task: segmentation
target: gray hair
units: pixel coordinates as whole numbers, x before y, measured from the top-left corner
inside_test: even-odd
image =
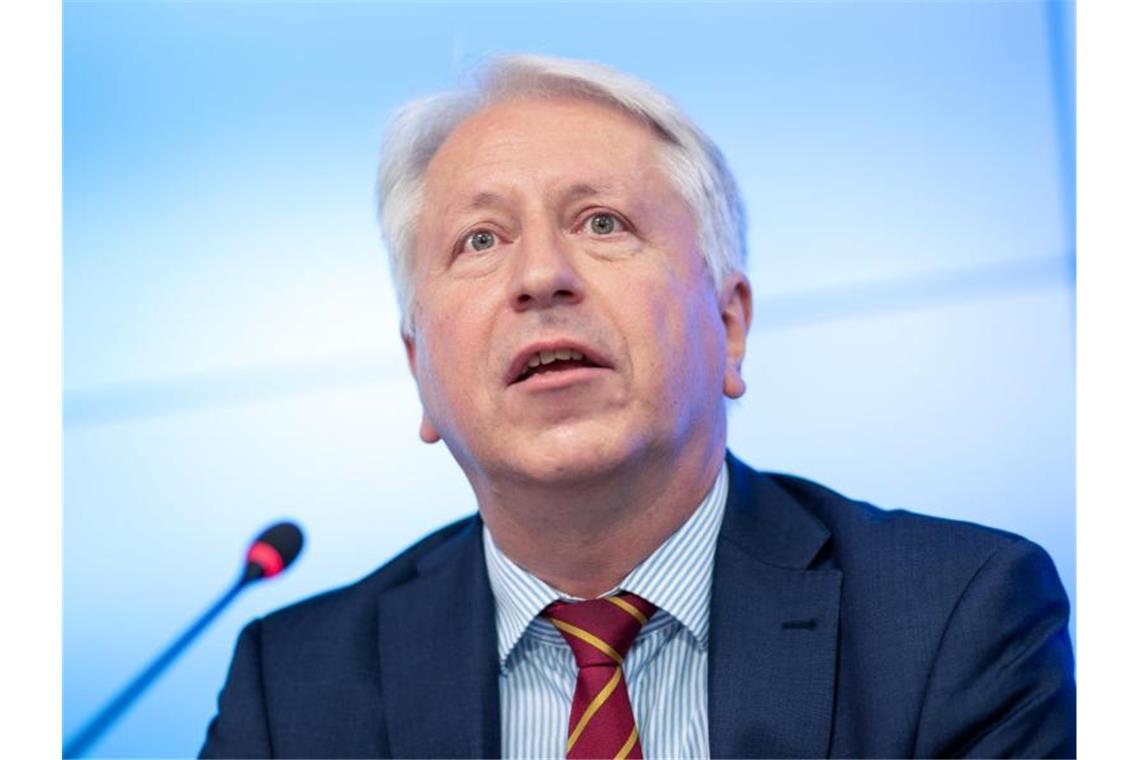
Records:
[[[448,136],[467,118],[496,103],[526,97],[574,97],[609,104],[650,125],[661,137],[663,167],[697,222],[701,250],[715,285],[719,288],[726,275],[743,270],[746,256],[745,217],[737,186],[719,149],[672,101],[654,87],[634,77],[594,62],[530,55],[511,55],[491,58],[473,73],[471,86],[413,101],[397,111],[384,138],[378,185],[380,222],[401,314],[401,330],[406,337],[414,334],[412,321],[414,233],[423,202],[425,173],[431,160]]]

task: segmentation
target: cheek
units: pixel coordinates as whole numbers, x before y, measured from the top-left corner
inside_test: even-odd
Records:
[[[636,339],[642,347],[642,364],[662,402],[667,399],[676,404],[710,395],[709,387],[719,388],[723,376],[724,356],[724,338],[715,298],[703,292],[693,292],[693,288],[676,278],[671,278],[657,290],[653,298],[641,301],[640,329]]]
[[[477,331],[478,324],[460,309],[434,309],[420,309],[417,314],[417,327],[426,350],[427,364],[419,374],[419,382],[426,388],[437,411],[443,409],[452,410],[460,406],[468,406],[472,403],[474,383],[470,382],[476,370],[480,354],[486,354],[485,341]]]
[[[449,364],[454,367],[464,366],[455,361],[448,360],[470,350],[478,343],[483,321],[477,297],[478,293],[467,292],[448,283],[441,283],[425,289],[417,303],[416,315],[417,323],[431,342],[433,358],[442,367]]]
[[[676,312],[682,316],[681,333],[677,338],[678,354],[685,356],[678,361],[685,385],[684,393],[694,402],[699,404],[704,400],[719,401],[723,380],[725,361],[725,336],[718,303],[711,287],[694,292],[692,288],[680,302],[685,308],[677,308]]]

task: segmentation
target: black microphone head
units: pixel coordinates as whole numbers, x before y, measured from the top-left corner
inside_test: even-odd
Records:
[[[244,581],[272,577],[287,568],[298,557],[303,545],[303,535],[299,527],[294,522],[284,521],[272,525],[258,536],[247,551],[247,564],[243,577]]]

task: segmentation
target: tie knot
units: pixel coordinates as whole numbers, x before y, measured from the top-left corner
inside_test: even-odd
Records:
[[[620,665],[642,627],[657,610],[653,604],[631,593],[624,592],[617,595],[579,602],[554,602],[541,613],[550,620],[561,633],[571,648],[579,668],[603,665],[609,666]]]

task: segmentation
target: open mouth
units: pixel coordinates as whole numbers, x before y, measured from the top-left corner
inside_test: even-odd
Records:
[[[600,366],[578,351],[570,349],[558,349],[537,351],[528,358],[526,365],[512,383],[522,382],[535,375],[566,371],[578,368],[587,368]]]

